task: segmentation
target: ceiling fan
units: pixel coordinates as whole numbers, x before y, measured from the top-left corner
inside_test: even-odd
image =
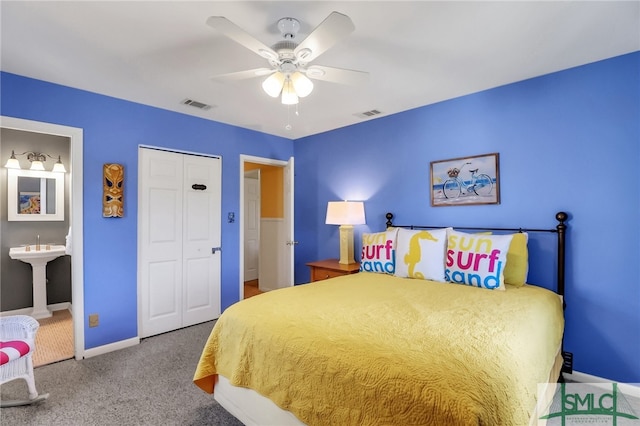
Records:
[[[279,20],[277,24],[283,38],[271,47],[264,44],[224,17],[220,16],[209,17],[205,23],[255,53],[268,60],[271,68],[260,68],[214,76],[213,80],[236,80],[259,77],[269,75],[262,83],[263,90],[270,96],[276,98],[281,95],[282,104],[289,105],[297,104],[300,97],[308,96],[314,88],[312,79],[345,84],[357,84],[367,81],[369,74],[366,72],[309,64],[341,39],[354,31],[355,27],[349,16],[333,11],[329,16],[312,31],[305,39],[298,43],[295,39],[300,28],[300,22],[294,18],[286,17]]]

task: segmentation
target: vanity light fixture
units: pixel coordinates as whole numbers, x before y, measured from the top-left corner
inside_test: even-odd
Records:
[[[66,169],[64,165],[61,161],[61,156],[59,155],[57,160],[53,167],[52,172],[65,173],[66,173]]]
[[[16,156],[26,155],[27,159],[31,162],[30,170],[45,171],[44,164],[47,158],[55,159],[55,157],[45,153],[29,151],[17,154],[12,150],[11,155],[4,167],[11,169],[21,169],[19,161]],[[52,172],[66,173],[66,169],[61,160],[61,156],[59,155],[56,162],[53,167]]]
[[[5,168],[14,169],[21,169],[19,162],[15,156],[15,154],[13,150],[11,156],[8,160],[5,165]]]

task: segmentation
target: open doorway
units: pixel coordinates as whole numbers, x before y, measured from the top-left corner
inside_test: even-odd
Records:
[[[68,150],[68,156],[65,160],[67,171],[65,175],[65,196],[68,200],[68,205],[65,209],[65,215],[68,219],[64,225],[65,229],[62,235],[66,234],[66,241],[53,241],[57,243],[67,244],[67,249],[73,248],[70,261],[71,277],[71,303],[59,303],[47,308],[53,311],[64,310],[69,304],[73,312],[71,321],[73,353],[76,359],[84,359],[84,336],[83,251],[83,202],[82,198],[83,176],[83,134],[82,129],[3,116],[0,119],[0,125],[2,129],[62,138]],[[2,232],[3,238],[0,242],[0,246],[7,250],[14,243],[5,238],[5,232]],[[64,318],[59,321],[68,324],[68,319]],[[7,314],[18,314],[22,312],[10,312]],[[45,232],[44,228],[35,233]],[[72,234],[69,229],[75,230]],[[52,316],[53,320],[59,319]]]
[[[244,218],[243,222],[244,236],[244,298],[248,298],[262,293],[265,291],[260,289],[259,275],[260,245],[261,201],[261,164],[246,162],[245,166],[244,179],[243,183],[244,187]],[[275,189],[270,186],[265,190],[268,197]],[[274,166],[262,166],[265,167],[276,167]]]
[[[276,289],[293,285],[293,250],[295,243],[293,239],[293,158],[288,161],[241,155],[240,218],[240,299]]]

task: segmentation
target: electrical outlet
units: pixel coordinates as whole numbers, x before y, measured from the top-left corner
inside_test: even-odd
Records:
[[[97,327],[99,324],[99,315],[97,314],[90,314],[89,317],[89,327]]]

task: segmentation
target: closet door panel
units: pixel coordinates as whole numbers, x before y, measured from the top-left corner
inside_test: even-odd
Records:
[[[180,155],[157,150],[141,149],[139,160],[139,214],[138,218],[139,236],[139,282],[140,294],[139,313],[140,337],[146,337],[182,327],[183,267],[182,257],[183,243],[183,187],[181,183],[183,172],[183,161]]]
[[[222,253],[219,249],[221,244],[220,216],[221,204],[221,160],[217,158],[190,156],[184,156],[184,204],[183,259],[184,271],[183,279],[185,284],[183,289],[184,313],[183,326],[192,325],[217,318],[220,314],[220,269]]]

